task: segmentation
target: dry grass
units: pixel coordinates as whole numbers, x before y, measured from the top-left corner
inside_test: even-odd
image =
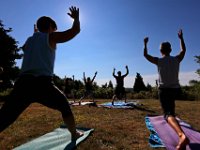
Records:
[[[72,107],[76,120],[78,126],[94,128],[95,130],[87,140],[83,142],[78,146],[77,150],[144,150],[152,150],[148,144],[148,140],[149,132],[145,126],[144,117],[148,114],[162,114],[158,100],[140,100],[140,103],[144,105],[137,109],[110,109],[93,107],[83,106]],[[38,104],[33,104],[25,110],[17,120],[17,121],[4,131],[0,135],[0,150],[9,150],[30,140],[51,131],[59,126],[62,122],[62,120],[59,112],[50,109],[45,107]],[[176,104],[177,104],[176,111],[178,116],[182,119],[191,124],[195,129],[200,130],[200,122],[199,118],[200,114],[200,101],[177,101]]]

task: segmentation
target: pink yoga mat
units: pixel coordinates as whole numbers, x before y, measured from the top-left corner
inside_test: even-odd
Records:
[[[159,137],[160,137],[165,145],[167,150],[175,150],[178,143],[178,137],[176,133],[166,121],[163,117],[164,116],[149,116],[149,118],[153,126],[157,132]],[[200,150],[200,132],[195,131],[190,125],[181,120],[177,118],[181,127],[190,141],[190,143],[191,144],[187,145],[186,150]]]

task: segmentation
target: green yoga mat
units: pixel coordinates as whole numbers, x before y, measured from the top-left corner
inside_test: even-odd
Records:
[[[53,131],[35,139],[31,141],[13,149],[14,150],[71,150],[75,149],[76,146],[81,142],[86,139],[89,135],[94,129],[82,128],[77,128],[77,130],[84,132],[84,135],[76,140],[77,141],[71,141],[71,135],[68,129],[66,128],[58,128]]]

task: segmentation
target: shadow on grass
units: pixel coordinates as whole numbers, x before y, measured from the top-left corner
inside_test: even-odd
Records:
[[[63,149],[66,150],[73,150],[77,149],[76,142],[77,141],[72,141]]]
[[[155,113],[155,111],[141,107],[135,105],[133,109],[138,109],[136,110],[144,111],[150,113]]]

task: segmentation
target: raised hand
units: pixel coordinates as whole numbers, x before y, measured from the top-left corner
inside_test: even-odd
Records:
[[[72,6],[69,8],[70,12],[71,13],[67,13],[71,18],[75,19],[79,19],[79,8],[77,8],[73,6]]]
[[[183,33],[181,28],[178,33],[178,36],[181,40],[183,37]]]
[[[147,44],[149,40],[148,36],[147,38],[146,36],[144,39],[144,44]]]

